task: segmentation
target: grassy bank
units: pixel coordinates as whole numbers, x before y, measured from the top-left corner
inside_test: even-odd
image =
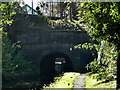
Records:
[[[87,76],[85,80],[85,84],[86,84],[85,88],[116,88],[116,81],[105,82],[103,81],[98,81],[95,79],[93,79],[93,75],[91,76]]]
[[[62,79],[58,78],[54,83],[52,83],[48,86],[47,87],[45,86],[42,88],[73,88],[73,84],[76,77],[80,75],[80,73],[71,72],[68,72],[64,73],[64,75],[60,78]]]

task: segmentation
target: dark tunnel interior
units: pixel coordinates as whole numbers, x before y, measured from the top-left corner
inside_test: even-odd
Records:
[[[63,60],[64,58],[64,63],[62,63],[62,72],[68,72],[73,71],[73,67],[72,63],[70,59],[66,54],[62,53],[51,53],[53,54],[49,54],[45,56],[42,60],[40,64],[40,76],[44,79],[48,78],[47,79],[49,78],[50,80],[53,76],[54,78],[55,73],[56,75],[56,70],[55,69],[57,65],[55,63],[56,59],[62,58]],[[58,66],[60,66],[59,64]]]

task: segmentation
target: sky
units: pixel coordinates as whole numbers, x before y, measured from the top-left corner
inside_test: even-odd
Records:
[[[33,0],[33,8],[35,9],[36,8],[38,4],[37,3],[41,1],[39,0]],[[32,6],[32,0],[24,0],[24,3],[30,5],[28,6]]]
[[[37,5],[39,5],[36,3],[43,1],[45,2],[45,1],[49,1],[49,0],[33,0],[33,8],[36,9]],[[32,0],[23,0],[25,2],[25,4],[28,4],[29,6],[32,6]],[[57,1],[57,0],[53,0],[53,1]],[[52,0],[51,1],[52,1]]]

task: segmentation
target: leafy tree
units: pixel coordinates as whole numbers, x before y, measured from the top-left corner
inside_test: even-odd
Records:
[[[116,46],[114,47],[117,51],[117,62],[118,66],[117,71],[118,71],[117,76],[118,81],[117,82],[118,86],[116,87],[120,88],[119,82],[120,84],[120,77],[119,79],[120,74],[119,70],[120,66],[120,26],[119,28],[120,24],[120,2],[95,2],[97,3],[91,2],[86,2],[88,3],[84,2],[86,3],[81,3],[79,7],[80,10],[78,12],[80,13],[76,16],[80,16],[79,21],[81,23],[87,24],[86,25],[85,29],[89,35],[94,39],[92,40],[102,41],[104,40],[109,43],[109,47],[112,46]],[[100,73],[99,76],[101,75]],[[107,46],[106,47],[107,49]]]
[[[30,62],[29,62],[26,60],[25,59],[23,55],[21,50],[16,50],[19,48],[21,48],[20,43],[19,45],[20,41],[16,42],[17,43],[12,44],[8,38],[9,25],[10,27],[13,21],[12,17],[16,14],[16,9],[15,9],[17,2],[3,2],[0,7],[2,12],[2,18],[1,23],[0,23],[2,27],[0,29],[1,31],[0,32],[2,32],[2,66],[3,86],[3,88],[5,84],[6,86],[6,83],[9,83],[5,81],[12,79],[10,78],[12,75],[13,79],[12,77],[13,80],[14,76],[26,73],[27,72],[28,72],[32,71],[32,67],[30,70],[29,66],[30,68]]]

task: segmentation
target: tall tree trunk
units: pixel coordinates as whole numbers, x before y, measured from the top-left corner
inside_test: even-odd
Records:
[[[76,3],[74,2],[72,2],[72,11],[73,17],[76,16],[76,12],[77,14],[76,9]]]
[[[72,3],[70,3],[70,19],[72,22]]]
[[[117,88],[120,88],[120,50],[119,52],[120,48],[120,44],[118,47],[118,52],[117,65]]]
[[[60,2],[60,17],[63,17],[64,6],[64,2]]]
[[[101,64],[101,60],[103,52],[104,41],[101,41],[100,52],[99,52],[97,60],[99,64]]]

